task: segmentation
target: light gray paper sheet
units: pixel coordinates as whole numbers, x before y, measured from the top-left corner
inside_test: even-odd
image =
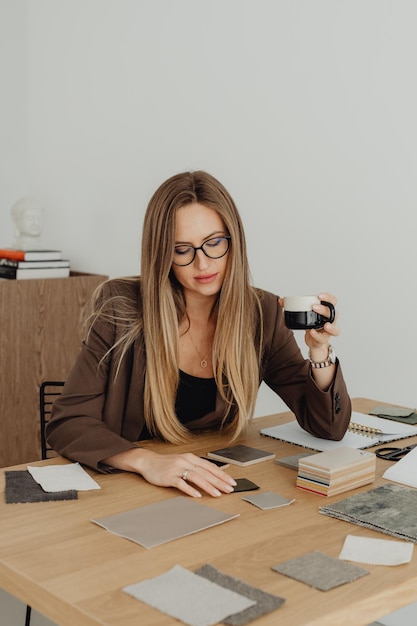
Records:
[[[264,510],[275,508],[277,508],[288,505],[294,502],[294,499],[289,499],[274,492],[269,492],[269,491],[241,497],[242,499]]]
[[[197,502],[189,497],[179,496],[171,499],[166,499],[156,503],[144,506],[128,511],[97,519],[92,519],[93,522],[115,534],[135,542],[146,548],[151,548],[170,541],[208,528],[225,522],[239,516],[227,514]]]
[[[123,588],[123,591],[159,610],[182,621],[190,626],[211,626],[223,620],[232,614],[243,611],[257,603],[255,601],[219,585],[180,566],[176,565],[164,574]]]
[[[356,494],[334,503],[319,508],[320,513],[396,537],[417,543],[417,490],[395,484],[387,484],[380,487]]]

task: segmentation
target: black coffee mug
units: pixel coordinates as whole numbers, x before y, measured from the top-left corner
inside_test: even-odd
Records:
[[[285,323],[288,328],[295,330],[321,329],[328,322],[333,323],[335,319],[335,308],[332,303],[322,300],[322,301],[316,296],[292,296],[290,297],[284,297],[284,307]],[[321,304],[327,306],[330,310],[330,318],[326,317],[315,312],[312,308],[314,304]]]

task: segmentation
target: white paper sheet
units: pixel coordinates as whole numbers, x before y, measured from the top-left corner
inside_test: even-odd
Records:
[[[34,479],[42,488],[46,492],[54,492],[70,490],[83,491],[97,489],[101,488],[96,481],[94,481],[78,462],[64,465],[51,465],[39,467],[31,466],[27,466],[27,469]]]
[[[401,459],[393,463],[393,465],[388,468],[383,475],[383,478],[412,487],[417,487],[417,448],[414,448]]]
[[[341,552],[339,558],[345,560],[377,565],[395,566],[410,562],[413,554],[413,543],[381,539],[370,538],[347,535]]]

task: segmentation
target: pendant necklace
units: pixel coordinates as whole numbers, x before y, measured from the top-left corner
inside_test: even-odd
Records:
[[[204,357],[202,358],[192,338],[190,331],[188,331],[192,344],[197,354],[201,360],[199,365],[203,368],[206,368],[208,364],[207,359],[212,349],[212,345]]]

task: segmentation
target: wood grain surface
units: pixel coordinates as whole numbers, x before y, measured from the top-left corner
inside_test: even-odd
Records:
[[[241,499],[242,493],[234,493],[215,498],[203,496],[200,502],[231,514],[238,513],[239,517],[226,523],[148,550],[128,540],[114,535],[93,523],[90,519],[106,516],[179,495],[179,491],[150,485],[137,475],[126,473],[103,475],[87,470],[101,484],[102,490],[81,493],[76,501],[8,505],[0,501],[0,585],[62,626],[137,626],[178,626],[178,622],[123,593],[123,587],[158,575],[179,564],[193,571],[207,562],[224,572],[286,599],[281,608],[252,622],[258,626],[339,626],[363,626],[417,599],[417,557],[415,553],[410,563],[394,567],[363,565],[369,575],[326,592],[322,592],[272,571],[271,566],[317,549],[329,556],[338,557],[347,534],[389,539],[386,535],[319,514],[319,506],[383,484],[382,474],[389,465],[388,461],[377,459],[377,477],[375,483],[333,498],[327,498],[295,489],[296,471],[278,465],[272,460],[246,467],[230,466],[227,471],[235,478],[245,477],[259,484],[262,491],[274,491],[296,501],[287,507],[263,511]],[[283,457],[301,451],[296,446],[261,436],[258,429],[293,419],[289,412],[254,420],[247,436],[238,442],[264,449]],[[229,441],[223,436],[214,433],[195,437],[188,445],[175,447],[176,451],[191,451],[204,456],[211,449],[224,447]],[[356,398],[354,410],[367,412],[380,402]],[[163,453],[173,452],[173,445],[145,441],[145,446]],[[57,458],[39,464],[66,463],[65,459]],[[4,490],[4,470],[0,470],[0,488]]]
[[[0,280],[0,345],[1,363],[0,396],[0,467],[40,459],[39,414],[39,388],[42,381],[49,380],[65,380],[79,349],[82,336],[82,328],[89,300],[94,289],[108,277],[100,275],[73,273],[68,278],[19,280]]]

